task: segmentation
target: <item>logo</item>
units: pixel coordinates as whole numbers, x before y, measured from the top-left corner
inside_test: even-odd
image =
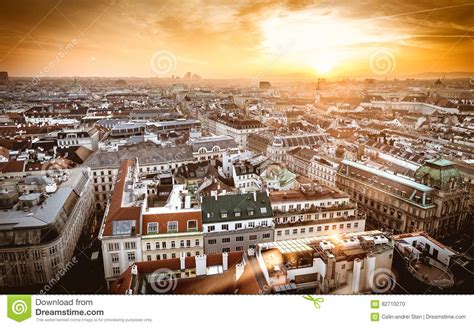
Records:
[[[320,309],[321,308],[321,304],[319,304],[324,302],[324,299],[320,297],[314,297],[310,295],[304,295],[303,298],[312,302],[313,302],[313,304],[316,309]]]
[[[7,300],[7,315],[9,318],[18,322],[21,322],[31,317],[31,295],[8,295]]]

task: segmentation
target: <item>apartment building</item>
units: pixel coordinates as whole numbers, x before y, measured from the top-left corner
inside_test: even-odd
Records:
[[[248,145],[248,137],[252,134],[261,132],[267,129],[261,122],[257,120],[247,119],[233,119],[221,117],[221,118],[215,120],[215,133],[219,135],[226,135],[230,136],[234,139],[238,146],[245,150]]]
[[[302,188],[301,190],[277,191],[270,192],[269,197],[274,216],[275,232],[275,241],[286,240],[342,233],[364,231],[365,227],[365,219],[364,215],[359,214],[357,210],[357,204],[350,199],[348,195],[328,188],[319,186],[318,188],[311,190],[306,190]]]
[[[450,161],[442,159],[429,160],[416,171],[414,180],[357,162],[343,160],[336,177],[336,184],[338,188],[348,193],[367,213],[369,219],[376,223],[400,233],[424,230],[436,237],[446,235],[461,229],[465,221],[468,195],[463,185],[463,181],[459,172]]]
[[[40,171],[28,173],[29,176],[18,176],[0,180],[0,188],[4,191],[0,195],[0,220],[2,227],[0,231],[0,287],[16,287],[48,283],[62,269],[70,263],[77,243],[82,233],[93,217],[94,206],[92,175],[90,169],[84,168],[78,168],[57,173]]]
[[[142,213],[146,208],[146,185],[141,183],[139,177],[139,164],[137,160],[122,160],[117,176],[117,179],[109,202],[106,209],[99,234],[99,238],[102,243],[102,247],[104,270],[105,278],[109,285],[114,280],[136,261],[141,261],[142,257],[141,235],[142,229]]]
[[[194,158],[191,146],[187,145],[183,145],[172,147],[163,147],[152,142],[144,142],[132,145],[120,146],[118,150],[111,152],[100,150],[88,158],[84,164],[92,169],[94,181],[94,192],[96,200],[96,209],[100,211],[105,210],[113,189],[119,169],[120,164],[122,160],[134,160],[136,157],[140,163],[138,173],[143,176],[150,174],[157,174],[163,172],[171,172],[184,164],[193,162]]]
[[[203,234],[201,213],[201,209],[184,209],[180,210],[150,214],[143,214],[142,238],[141,243],[142,249],[143,261],[174,259],[183,256],[189,257],[194,256],[198,256],[204,253],[203,242]]]
[[[204,249],[206,254],[226,252],[245,251],[249,249],[254,249],[256,244],[273,240],[273,225],[272,210],[268,196],[265,192],[254,192],[245,194],[228,194],[202,197],[202,215],[204,234]]]

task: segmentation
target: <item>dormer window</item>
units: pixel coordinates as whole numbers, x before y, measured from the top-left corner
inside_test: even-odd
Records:
[[[147,233],[150,234],[154,234],[158,233],[158,223],[156,222],[151,222],[147,224]]]
[[[254,214],[254,209],[252,208],[248,208],[247,211],[249,216],[253,216]]]
[[[240,217],[241,216],[241,212],[240,209],[235,209],[234,212],[235,217]]]
[[[168,233],[177,233],[178,231],[178,222],[176,221],[172,221],[168,222],[168,229],[167,227]]]
[[[227,218],[228,216],[227,211],[225,210],[221,210],[221,218]]]

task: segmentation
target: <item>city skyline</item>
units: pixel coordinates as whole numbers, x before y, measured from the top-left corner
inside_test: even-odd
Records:
[[[359,76],[370,76],[381,78],[427,73],[472,72],[472,9],[474,3],[444,1],[413,4],[409,2],[381,4],[373,0],[358,4],[305,1],[221,2],[192,2],[178,3],[170,1],[138,2],[104,0],[91,2],[49,1],[38,3],[30,1],[3,2],[0,6],[0,17],[2,33],[0,40],[0,70],[8,71],[11,76],[61,77],[65,76],[150,77],[182,76],[190,70],[206,78],[253,78],[262,79],[282,76],[317,77],[333,78]]]

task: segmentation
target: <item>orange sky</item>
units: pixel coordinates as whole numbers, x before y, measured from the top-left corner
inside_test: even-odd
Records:
[[[473,72],[474,25],[474,3],[463,1],[275,1],[186,1],[168,0],[152,1],[130,0],[75,0],[6,0],[0,2],[0,71],[5,70],[12,76],[144,76],[142,77],[181,75],[188,71],[195,72],[205,77],[237,77],[258,78],[302,73],[326,77],[371,75],[379,77],[429,72]]]

